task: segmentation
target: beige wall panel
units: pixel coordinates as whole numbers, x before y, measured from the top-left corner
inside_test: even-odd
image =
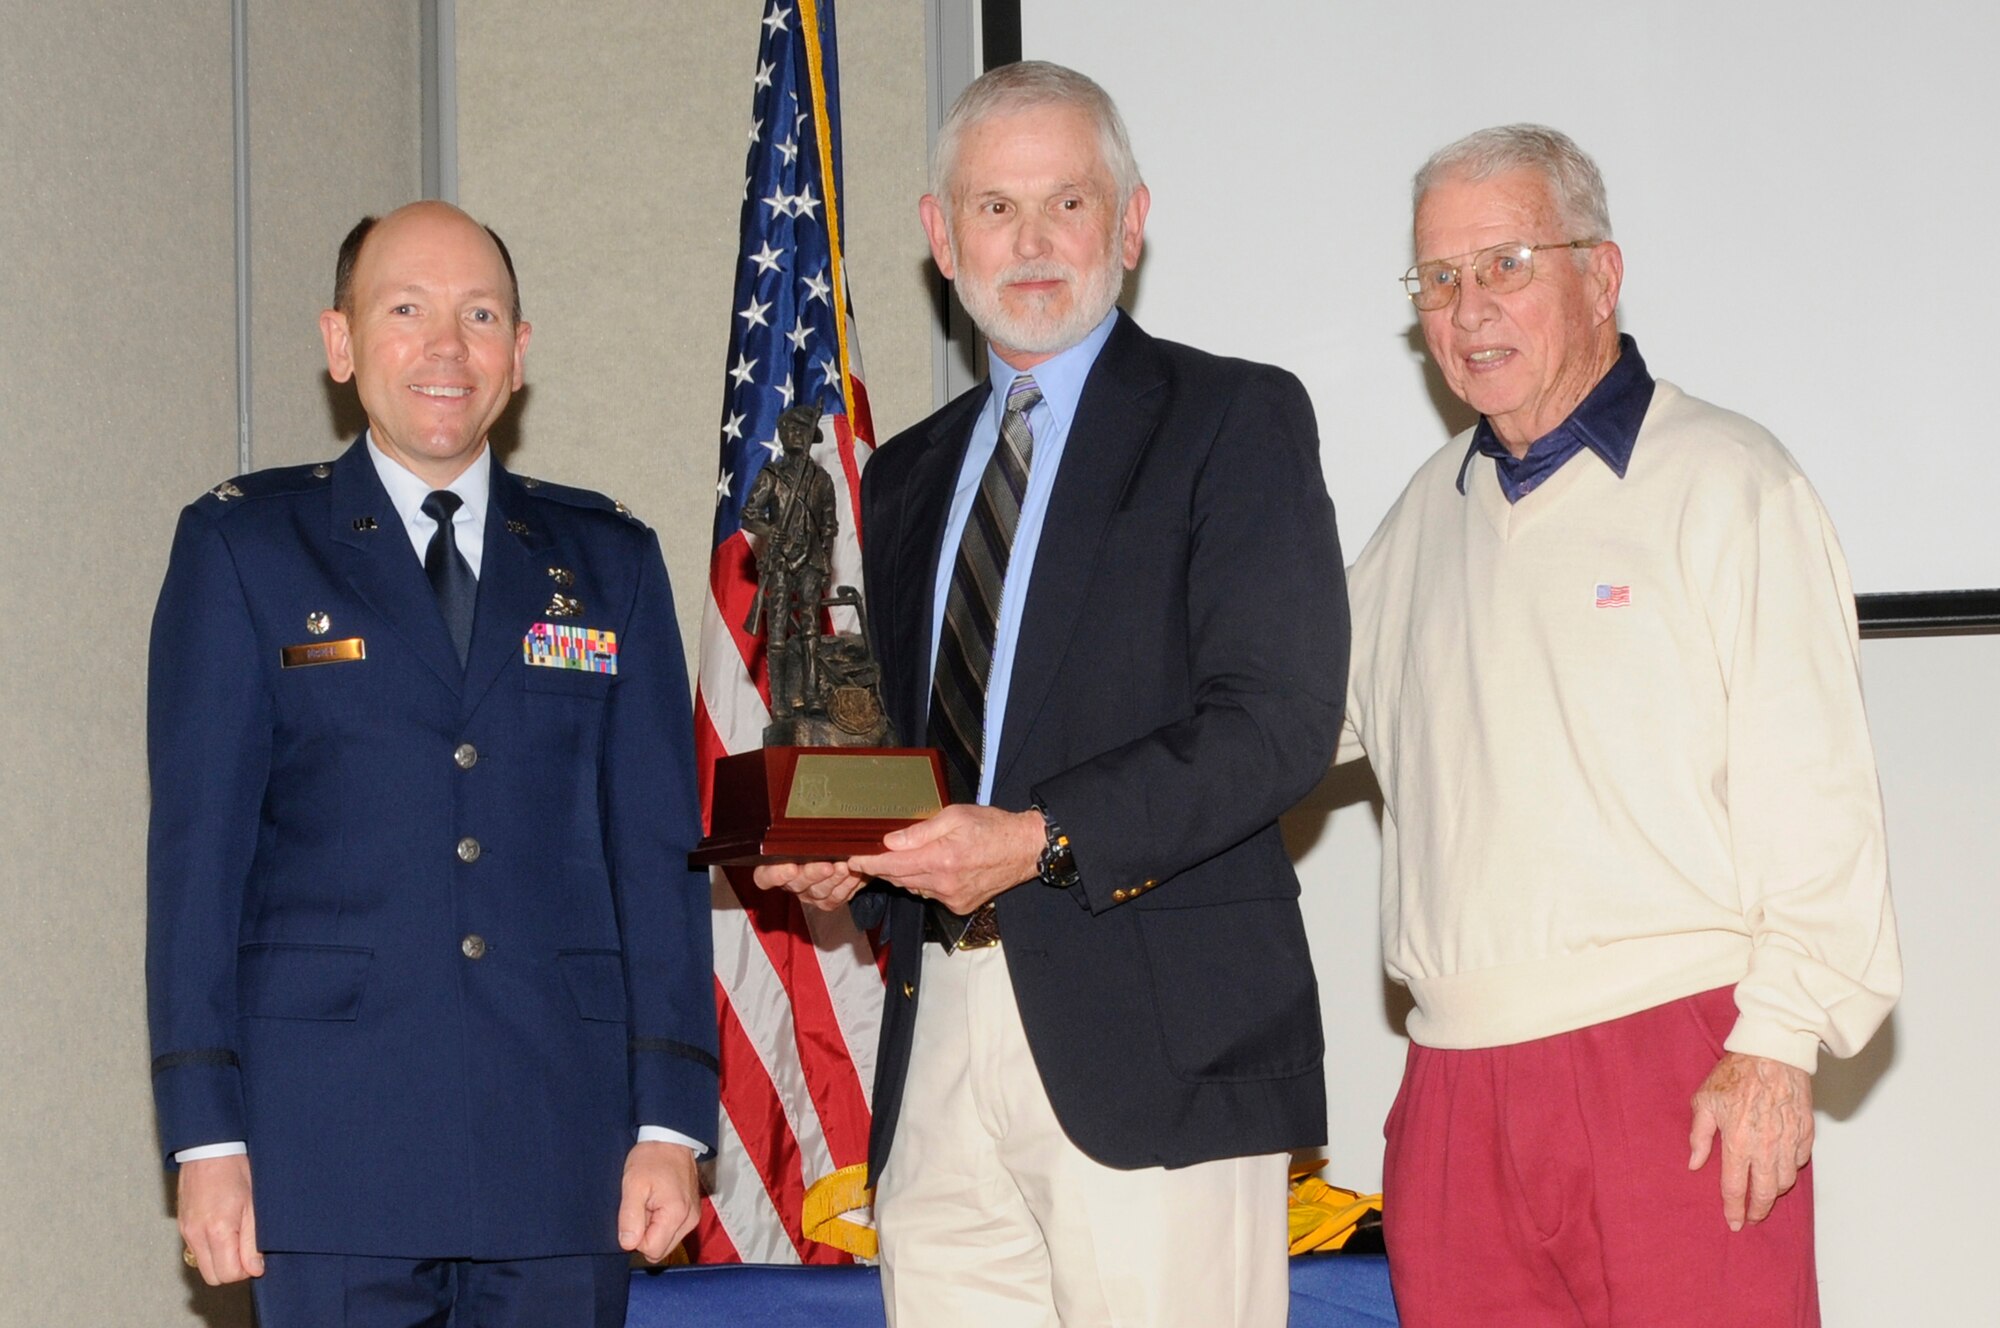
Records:
[[[143,997],[144,849],[147,797],[143,742],[146,650],[151,611],[180,506],[237,470],[231,5],[122,3],[52,5],[0,0],[0,305],[0,481],[21,500],[0,528],[0,562],[9,584],[10,639],[41,644],[13,652],[0,690],[0,980],[0,1194],[0,1244],[8,1263],[0,1324],[248,1325],[245,1290],[208,1291],[183,1268],[152,1119]],[[413,8],[384,1],[333,7],[273,0],[250,7],[260,376],[258,465],[327,454],[333,445],[313,318],[325,298],[335,242],[360,209],[407,198],[419,181],[417,30]],[[281,419],[301,418],[281,442]]]
[[[505,234],[521,269],[527,316],[536,328],[529,356],[529,390],[509,426],[508,464],[528,472],[611,492],[660,532],[685,636],[692,653],[706,575],[726,347],[761,6],[741,0],[619,0],[582,10],[515,0],[487,0],[457,7],[460,197],[466,207]],[[930,273],[915,210],[926,168],[923,0],[842,0],[838,8],[844,127],[847,256],[875,419],[884,438],[930,408]]]
[[[143,1011],[144,659],[151,606],[179,504],[235,469],[231,183],[230,9],[228,5],[51,5],[0,2],[0,360],[0,484],[18,499],[0,529],[9,618],[10,658],[0,688],[0,955],[0,1177],[0,1248],[7,1262],[0,1324],[195,1323],[155,1148]]]
[[[418,6],[406,0],[252,0],[249,11],[252,350],[252,461],[256,468],[328,459],[366,423],[350,387],[335,387],[326,376],[317,316],[330,303],[335,254],[345,232],[365,213],[379,214],[417,197],[421,191],[421,98]]]

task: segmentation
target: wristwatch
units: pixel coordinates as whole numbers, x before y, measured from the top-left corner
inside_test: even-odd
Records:
[[[1070,841],[1046,807],[1036,801],[1031,808],[1043,818],[1047,842],[1038,859],[1038,875],[1042,882],[1051,887],[1066,890],[1080,883],[1080,876]]]

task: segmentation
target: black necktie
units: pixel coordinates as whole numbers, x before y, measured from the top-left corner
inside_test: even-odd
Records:
[[[976,800],[985,752],[986,689],[992,662],[1000,602],[1029,473],[1033,443],[1027,414],[1043,397],[1031,375],[1017,376],[1009,391],[994,453],[984,472],[962,536],[950,584],[938,649],[928,724],[928,740],[942,752],[953,801],[970,802]],[[932,909],[954,946],[972,921]],[[982,928],[991,925],[991,903],[974,915]]]
[[[469,650],[477,589],[477,580],[457,544],[453,530],[453,517],[464,501],[449,489],[433,490],[423,501],[420,509],[438,524],[426,551],[424,566],[460,661],[464,665]]]

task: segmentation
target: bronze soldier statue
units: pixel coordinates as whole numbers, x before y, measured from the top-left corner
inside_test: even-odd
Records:
[[[831,569],[831,556],[838,525],[835,490],[830,475],[809,456],[821,412],[818,407],[797,407],[781,414],[776,430],[783,453],[762,468],[754,480],[742,514],[742,529],[760,538],[758,594],[744,630],[755,633],[759,616],[764,619],[773,724],[779,724],[807,708],[811,695],[812,640],[820,634],[821,600]]]

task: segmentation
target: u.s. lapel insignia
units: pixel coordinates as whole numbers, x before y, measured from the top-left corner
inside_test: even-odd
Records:
[[[307,616],[306,627],[309,633],[316,636],[324,635],[330,628],[330,618],[328,614],[322,611],[313,611]]]
[[[329,478],[332,472],[330,464],[326,463],[319,463],[313,467],[310,473],[315,479],[324,479]]]
[[[580,616],[583,611],[583,605],[579,599],[558,592],[553,594],[544,611],[545,616],[552,618],[572,618]]]
[[[516,520],[510,519],[505,522],[505,528],[511,533],[517,536],[525,536],[530,533],[530,529],[526,523]]]
[[[243,492],[233,481],[225,481],[214,487],[209,493],[219,501],[224,502],[245,496]]]
[[[566,589],[572,586],[574,582],[574,573],[567,568],[552,566],[547,569],[547,573],[558,588]]]
[[[352,523],[353,529],[357,532],[369,532],[378,529],[377,519],[372,516],[362,516],[354,519]]]

